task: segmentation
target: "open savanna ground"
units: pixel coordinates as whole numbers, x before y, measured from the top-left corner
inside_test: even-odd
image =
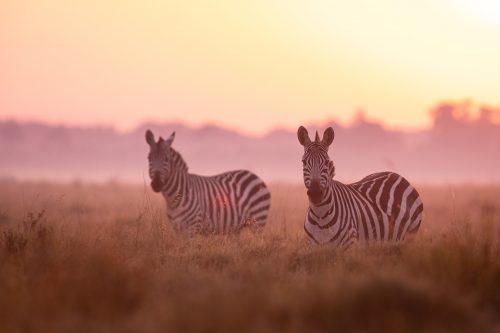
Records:
[[[325,246],[312,246],[305,240],[302,223],[307,203],[304,186],[272,185],[272,209],[267,227],[260,236],[243,231],[239,236],[189,236],[175,234],[166,221],[164,204],[161,196],[151,192],[148,186],[133,186],[114,183],[95,185],[76,183],[65,185],[4,180],[0,182],[0,332],[44,331],[49,332],[365,332],[485,332],[500,331],[500,186],[417,186],[424,202],[424,220],[418,235],[410,242],[402,244],[374,244],[355,247],[344,253]]]

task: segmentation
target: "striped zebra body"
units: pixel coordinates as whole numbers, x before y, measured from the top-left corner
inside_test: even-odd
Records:
[[[325,200],[317,205],[310,205],[305,221],[304,228],[307,235],[315,243],[332,243],[339,246],[348,246],[360,239],[370,241],[374,240],[395,241],[404,240],[406,233],[415,233],[419,228],[422,216],[423,206],[417,191],[410,185],[406,179],[395,173],[386,172],[369,175],[357,183],[347,185],[337,181],[333,181],[325,193]]]
[[[333,179],[335,169],[328,156],[328,148],[334,138],[333,129],[328,128],[321,142],[317,133],[315,141],[310,141],[309,137],[305,128],[301,127],[298,132],[299,140],[305,147],[304,160],[304,181],[309,195],[309,208],[305,218],[304,229],[309,239],[315,243],[331,243],[336,246],[347,247],[359,240],[372,241],[399,241],[404,239],[406,235],[416,233],[421,223],[423,210],[423,205],[417,190],[403,177],[393,172],[384,172],[372,174],[353,184],[344,184]]]
[[[270,194],[266,184],[257,176],[248,170],[236,170],[209,177],[190,174],[186,164],[179,153],[170,147],[173,139],[166,140],[160,139],[158,143],[154,142],[154,138],[148,130],[146,138],[151,147],[149,157],[149,168],[153,190],[162,193],[167,203],[167,217],[176,230],[185,230],[197,233],[232,233],[240,231],[244,227],[249,227],[254,231],[262,230],[265,225],[270,205]]]

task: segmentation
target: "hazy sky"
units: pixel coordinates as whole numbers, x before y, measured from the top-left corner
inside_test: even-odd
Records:
[[[349,1],[315,0],[188,1],[0,0],[0,118],[33,119],[56,123],[113,125],[122,128],[129,128],[145,120],[169,121],[181,120],[191,124],[216,123],[256,133],[277,126],[295,127],[301,122],[334,118],[347,122],[362,107],[370,117],[383,120],[390,126],[419,127],[429,123],[428,109],[439,101],[471,99],[496,106],[500,105],[500,0],[353,0]]]

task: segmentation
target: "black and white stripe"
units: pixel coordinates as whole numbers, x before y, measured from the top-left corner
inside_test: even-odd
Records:
[[[373,240],[396,241],[403,240],[407,234],[413,234],[418,230],[422,220],[423,204],[417,191],[406,179],[396,173],[388,172],[381,172],[370,175],[355,183],[347,185],[334,180],[335,168],[328,154],[328,149],[334,138],[334,130],[330,127],[326,130],[321,141],[317,132],[315,140],[311,141],[306,129],[301,126],[298,131],[299,142],[304,146],[303,165],[304,181],[309,199],[309,208],[305,218],[304,229],[309,238],[315,243],[332,243],[337,246],[348,247],[359,239],[369,241]]]
[[[166,140],[160,137],[156,143],[153,134],[149,129],[146,133],[146,140],[150,147],[148,158],[152,189],[156,192],[161,192],[166,200],[168,218],[176,229],[202,233],[228,233],[237,232],[247,225],[254,231],[260,231],[265,225],[270,205],[270,193],[266,185],[258,176],[247,170],[236,170],[208,177],[188,173],[188,167],[179,153],[171,147],[175,136],[175,132]]]

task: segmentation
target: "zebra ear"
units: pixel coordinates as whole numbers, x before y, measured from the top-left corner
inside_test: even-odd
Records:
[[[155,144],[154,134],[148,129],[145,134],[146,142],[151,146]]]
[[[301,145],[305,146],[306,145],[311,143],[311,141],[309,137],[308,132],[306,128],[302,126],[300,126],[297,132],[298,139]]]
[[[170,147],[172,144],[174,140],[175,136],[175,130],[166,141],[165,139],[165,144]]]
[[[325,131],[323,135],[322,143],[327,146],[330,146],[334,139],[335,133],[334,135],[334,131],[332,127],[328,127]]]

